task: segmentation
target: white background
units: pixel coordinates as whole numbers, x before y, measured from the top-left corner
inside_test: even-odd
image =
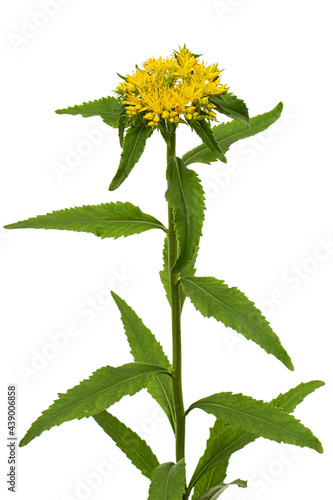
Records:
[[[266,133],[230,147],[227,164],[194,165],[206,189],[207,213],[196,274],[220,278],[245,292],[265,313],[294,362],[295,372],[289,372],[281,363],[218,322],[202,318],[189,302],[185,304],[183,320],[184,352],[184,388],[186,405],[211,393],[229,390],[268,400],[303,381],[322,379],[327,385],[309,397],[294,413],[324,442],[325,454],[261,439],[234,455],[230,462],[228,479],[250,479],[246,491],[231,487],[222,498],[235,500],[323,498],[331,491],[332,437],[330,421],[332,324],[333,237],[332,218],[332,154],[331,1],[254,0],[141,2],[129,0],[122,2],[75,0],[52,1],[20,0],[2,3],[1,180],[1,225],[60,208],[120,200],[134,202],[144,211],[166,222],[164,145],[157,132],[149,141],[145,153],[127,181],[113,194],[107,188],[116,170],[120,152],[116,130],[102,126],[100,119],[56,115],[53,110],[109,95],[118,83],[117,73],[129,73],[149,56],[166,56],[184,42],[208,62],[218,62],[230,90],[247,102],[251,117],[270,110],[281,100],[285,104],[281,120]],[[18,384],[18,434],[21,439],[32,422],[56,397],[103,365],[118,365],[132,361],[117,310],[109,297],[109,289],[115,290],[136,310],[170,354],[169,311],[159,279],[163,234],[157,230],[119,240],[101,240],[92,235],[68,232],[0,229],[1,275],[1,410],[5,418],[6,384]],[[122,455],[92,419],[71,422],[44,434],[19,451],[17,500],[146,499],[149,483]],[[172,434],[154,402],[143,392],[114,406],[114,413],[144,436],[162,461],[174,461]],[[212,418],[195,410],[188,418],[188,472],[189,476],[204,448]],[[7,468],[6,420],[1,418],[1,491],[11,499],[5,484]],[[199,141],[181,126],[177,151],[180,156]],[[58,333],[65,345],[57,348],[54,339]],[[78,150],[74,167],[68,155]]]

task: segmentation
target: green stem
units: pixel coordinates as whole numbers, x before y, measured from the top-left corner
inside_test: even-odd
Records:
[[[169,203],[168,205],[168,222],[169,226],[168,231],[168,262],[170,286],[170,297],[172,321],[173,356],[172,363],[173,385],[175,416],[176,457],[177,462],[185,457],[185,416],[183,400],[182,385],[182,363],[181,340],[181,305],[180,286],[179,281],[180,275],[172,273],[172,268],[178,256],[178,248],[177,239],[173,222],[173,212]],[[172,131],[170,145],[167,149],[167,161],[168,163],[175,154],[175,131]]]

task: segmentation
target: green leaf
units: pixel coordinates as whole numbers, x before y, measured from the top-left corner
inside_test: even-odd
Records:
[[[210,436],[204,453],[200,459],[191,479],[189,487],[191,490],[194,485],[195,489],[193,500],[205,491],[205,486],[215,486],[224,480],[223,474],[227,467],[231,454],[243,448],[248,444],[256,440],[258,436],[251,433],[224,423],[222,420],[217,419],[210,431]],[[318,388],[325,384],[320,381],[312,381],[307,383],[303,383],[272,400],[270,403],[280,408],[284,411],[290,413],[303,401],[306,396],[310,394]],[[221,469],[222,476],[220,480],[215,479]]]
[[[180,280],[186,294],[191,300],[196,309],[200,311],[203,316],[208,317],[213,317],[217,320],[223,322],[227,327],[231,327],[246,338],[255,342],[267,352],[272,354],[283,363],[292,371],[293,367],[290,357],[282,346],[278,337],[271,328],[268,322],[261,313],[247,297],[235,287],[229,288],[222,280],[218,280],[212,277],[187,277]]]
[[[229,149],[230,145],[240,140],[257,134],[265,130],[277,120],[280,116],[284,105],[280,102],[275,108],[268,112],[254,117],[249,120],[250,127],[240,122],[233,120],[232,122],[222,123],[212,128],[216,140],[220,148],[224,153]],[[218,160],[204,143],[187,152],[182,158],[186,166],[196,162],[209,164]]]
[[[130,306],[114,292],[111,293],[121,314],[121,318],[134,360],[140,363],[144,363],[161,366],[167,370],[171,370],[171,365],[160,344],[152,333],[143,323]],[[175,420],[174,409],[172,379],[164,376],[158,376],[148,385],[148,393],[155,399],[165,412],[174,431],[175,429]]]
[[[210,430],[210,435],[207,441],[206,448],[204,454],[200,459],[191,480],[190,486],[191,490],[194,484],[195,488],[193,496],[193,500],[195,500],[211,488],[220,484],[225,480],[227,473],[227,469],[229,461],[229,457],[225,458],[224,460],[216,461],[216,456],[220,451],[221,445],[223,445],[224,440],[223,435],[225,428],[230,426],[221,420],[217,418],[214,425]],[[217,438],[219,438],[217,451],[213,445],[217,442]],[[210,466],[212,460],[214,464],[214,467]]]
[[[198,497],[197,500],[217,500],[220,496],[228,487],[232,485],[236,485],[240,487],[245,488],[247,487],[247,482],[239,479],[230,483],[224,484],[222,483],[212,488],[203,494]]]
[[[128,176],[137,162],[138,162],[144,150],[146,144],[147,138],[151,135],[152,131],[147,129],[149,128],[143,125],[142,126],[136,127],[132,126],[127,131],[123,143],[123,149],[118,169],[109,187],[110,192],[117,189],[124,181]]]
[[[163,224],[153,217],[144,213],[137,207],[128,202],[117,202],[97,205],[77,207],[57,211],[4,226],[7,229],[32,228],[41,229],[53,229],[92,233],[102,238],[111,237],[116,238],[140,233],[147,230],[157,228],[167,231]]]
[[[162,464],[155,469],[152,474],[148,500],[182,500],[185,489],[185,465],[184,458],[175,464],[171,463],[172,462]]]
[[[21,441],[19,445],[23,446],[29,443],[33,439],[45,431],[64,422],[94,415],[103,411],[126,395],[132,395],[144,388],[148,386],[155,376],[161,374],[172,375],[162,367],[138,363],[130,363],[116,368],[108,366],[103,367],[94,372],[89,379],[85,379],[76,386],[70,389],[65,393],[58,393],[59,398],[46,410],[42,414],[32,425]]]
[[[197,252],[202,230],[205,206],[203,189],[196,173],[185,166],[181,159],[174,157],[170,161],[167,167],[167,172],[168,188],[165,195],[166,199],[172,207],[173,213],[173,220],[177,238],[179,250],[178,258],[173,267],[172,272],[176,274],[182,271],[191,261]]]
[[[171,306],[170,299],[170,283],[168,265],[168,239],[166,236],[165,238],[163,250],[163,268],[160,272],[160,278],[166,293],[166,296]],[[194,276],[196,271],[195,266],[196,261],[197,257],[197,251],[191,261],[184,268],[180,273],[180,277],[190,276]],[[186,298],[186,294],[184,292],[182,287],[180,292],[181,298],[181,306],[182,308]]]
[[[318,439],[312,434],[311,430],[303,426],[296,418],[270,403],[266,403],[241,394],[234,394],[227,392],[225,393],[219,393],[202,399],[191,405],[186,413],[195,408],[198,408],[212,414],[233,426],[247,431],[258,436],[261,436],[279,442],[284,442],[288,444],[293,444],[302,447],[308,447],[313,449],[320,453],[324,452],[322,446]]]
[[[81,105],[74,105],[76,106],[56,110],[56,114],[65,114],[76,115],[80,114],[84,117],[101,116],[104,122],[109,125],[115,128],[118,128],[119,117],[124,108],[122,104],[114,97],[109,96],[93,101],[85,102]]]
[[[287,393],[281,394],[270,402],[275,406],[281,408],[286,412],[290,413],[294,411],[297,405],[301,403],[306,397],[317,389],[325,385],[323,381],[316,380],[305,383],[301,383],[294,388],[290,389]]]
[[[196,133],[202,140],[205,145],[213,156],[226,164],[227,161],[224,154],[216,140],[212,129],[210,125],[204,120],[198,122],[193,122],[192,126]]]
[[[140,436],[129,428],[115,417],[105,410],[92,417],[111,438],[123,452],[132,463],[136,467],[141,471],[144,476],[150,478],[151,474],[156,467],[160,464],[149,446],[147,444]]]
[[[220,94],[214,97],[210,97],[210,101],[215,105],[218,112],[222,113],[231,118],[246,124],[249,125],[249,119],[248,110],[246,105],[243,100],[239,99],[235,95],[226,93],[228,94]]]

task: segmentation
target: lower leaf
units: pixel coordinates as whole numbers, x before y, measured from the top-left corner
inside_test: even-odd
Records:
[[[117,445],[125,454],[130,461],[141,471],[143,475],[149,478],[154,470],[159,464],[158,460],[146,442],[136,433],[129,428],[115,417],[105,410],[105,411],[93,416],[94,419],[101,427],[113,440]]]
[[[229,460],[228,456],[223,460],[216,460],[224,443],[225,429],[231,427],[220,419],[216,419],[214,426],[210,430],[210,434],[204,454],[200,459],[193,475],[190,485],[191,489],[193,484],[195,485],[193,500],[195,500],[203,494],[213,487],[223,483],[226,477]],[[211,466],[213,462],[215,465]]]
[[[116,368],[108,366],[101,368],[92,374],[90,378],[82,381],[80,384],[68,390],[65,394],[59,393],[59,398],[46,410],[42,414],[32,425],[26,434],[20,442],[18,446],[24,446],[43,432],[53,427],[74,419],[79,419],[97,414],[101,412],[121,399],[124,395],[132,395],[144,388],[148,386],[155,376],[161,374],[166,374],[170,376],[170,372],[161,367],[139,363],[130,363]]]
[[[169,463],[165,463],[157,467],[152,474],[148,500],[182,500],[185,489],[185,462],[182,458],[177,464]]]
[[[145,326],[143,322],[129,305],[115,293],[111,292],[113,299],[114,299],[121,314],[121,318],[124,328],[131,350],[135,362],[161,366],[167,370],[171,370],[171,365],[160,344],[156,339],[152,332]],[[174,402],[173,393],[172,380],[162,375],[155,378],[149,385],[147,389],[149,393],[157,402],[165,412],[169,420],[173,430],[175,430]]]
[[[324,452],[322,446],[318,439],[312,434],[311,430],[302,425],[296,418],[270,403],[265,403],[241,394],[223,393],[219,393],[200,400],[191,405],[187,412],[195,408],[199,408],[219,418],[233,426],[263,437],[279,442],[284,442],[288,444],[293,444],[302,447],[308,447],[313,449],[320,453]]]
[[[215,486],[224,481],[229,458],[235,452],[243,448],[248,444],[256,440],[258,436],[224,423],[222,420],[217,419],[210,431],[210,435],[204,453],[200,459],[191,479],[189,486],[190,491],[195,486],[193,500],[194,500],[211,486]],[[302,383],[274,399],[270,403],[289,413],[293,412],[298,404],[302,402],[305,397],[324,385],[323,381],[311,381],[306,383]],[[220,475],[221,479],[216,478]]]

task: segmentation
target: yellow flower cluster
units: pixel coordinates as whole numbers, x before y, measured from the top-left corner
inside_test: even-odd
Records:
[[[198,56],[193,55],[185,46],[169,58],[150,58],[143,65],[143,69],[138,69],[131,75],[126,75],[126,79],[115,89],[126,108],[127,115],[135,121],[146,122],[150,128],[157,128],[163,119],[176,125],[182,121],[190,122],[204,120],[216,120],[216,113],[212,110],[215,106],[209,102],[209,96],[226,93],[227,91],[226,85],[222,85],[220,81],[220,71],[215,64],[208,66],[203,62],[198,62]]]

